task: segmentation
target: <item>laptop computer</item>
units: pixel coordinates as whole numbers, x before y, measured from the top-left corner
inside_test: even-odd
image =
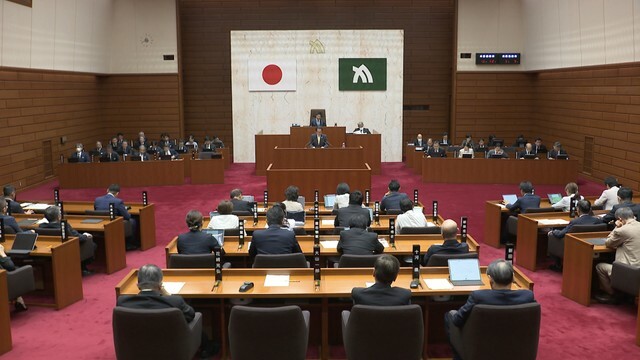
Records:
[[[38,233],[20,233],[16,234],[12,249],[6,252],[9,255],[27,255],[34,250]]]
[[[333,209],[335,205],[335,201],[336,195],[334,194],[326,194],[328,195],[324,195],[324,207],[329,210]]]
[[[159,156],[159,160],[170,160],[172,159],[172,155],[168,155],[164,154]]]
[[[203,231],[208,234],[212,235],[217,241],[222,247],[224,244],[224,229],[204,229]]]
[[[246,201],[251,203],[255,202],[255,197],[252,195],[243,195],[242,198],[243,201]]]
[[[491,154],[489,157],[493,159],[500,159],[504,157],[504,154]]]
[[[517,195],[513,194],[505,194],[507,195],[502,195],[504,201],[505,201],[509,204],[514,204],[517,200]]]
[[[142,161],[142,160],[141,156],[137,155],[133,155],[129,157],[129,161]]]
[[[484,285],[481,278],[478,259],[449,259],[448,261],[450,282],[455,286]]]
[[[562,200],[562,195],[559,193],[555,193],[553,194],[547,194],[550,204],[555,204]]]
[[[568,155],[566,154],[558,154],[556,157],[557,160],[568,160]]]

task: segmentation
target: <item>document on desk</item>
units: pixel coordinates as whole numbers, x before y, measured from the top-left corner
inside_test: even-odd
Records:
[[[445,290],[452,289],[455,287],[446,279],[424,279],[424,281],[427,287],[432,290]]]
[[[378,241],[385,247],[383,248],[388,248],[389,246],[389,244],[387,240],[382,238],[379,238]]]
[[[262,207],[258,207],[257,210],[259,212],[265,212],[266,210],[266,208]]]
[[[182,288],[185,284],[185,282],[162,282],[163,286],[166,291],[170,294],[178,294]]]
[[[45,210],[51,205],[43,203],[27,203],[28,205],[21,204],[22,207],[26,210]]]
[[[569,224],[569,221],[562,219],[538,219],[538,223],[542,225],[548,226],[565,225]]]
[[[328,226],[333,226],[334,224],[334,220],[330,219],[325,219],[321,220],[321,225]]]
[[[339,241],[337,240],[324,240],[319,243],[321,244],[323,248],[328,249],[337,249],[337,246]]]
[[[267,287],[284,287],[289,286],[289,275],[275,275],[267,274],[265,278],[264,286]]]

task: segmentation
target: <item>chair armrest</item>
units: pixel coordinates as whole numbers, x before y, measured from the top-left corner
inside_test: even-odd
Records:
[[[202,313],[198,312],[196,312],[193,320],[189,323],[188,322],[189,331],[193,333],[200,333],[202,330]]]

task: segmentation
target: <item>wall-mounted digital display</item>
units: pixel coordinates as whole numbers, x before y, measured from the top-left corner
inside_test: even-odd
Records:
[[[476,53],[476,65],[515,65],[520,64],[521,53]]]

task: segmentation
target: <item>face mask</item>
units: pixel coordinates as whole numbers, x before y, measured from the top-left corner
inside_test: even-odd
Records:
[[[82,148],[78,147],[76,148],[77,152],[81,152],[82,150]]]

